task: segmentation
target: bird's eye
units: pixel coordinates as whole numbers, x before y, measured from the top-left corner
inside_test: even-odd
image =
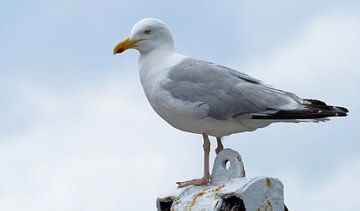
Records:
[[[148,35],[152,32],[151,31],[150,29],[146,29],[146,31],[145,29],[143,33]]]

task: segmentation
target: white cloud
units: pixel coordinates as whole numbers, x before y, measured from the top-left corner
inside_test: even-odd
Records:
[[[180,133],[169,126],[152,112],[142,93],[140,86],[133,79],[126,78],[116,80],[109,78],[101,79],[91,87],[79,90],[75,90],[70,94],[51,92],[41,84],[26,86],[18,95],[30,109],[29,113],[31,120],[26,130],[5,138],[0,143],[0,168],[2,173],[0,177],[0,210],[134,210],[153,210],[155,206],[155,200],[157,196],[170,187],[175,186],[175,180],[182,179],[181,169],[185,169],[186,163],[190,163],[190,158],[174,157],[175,152],[182,154],[186,149],[188,153],[194,154],[201,151],[201,140],[198,136],[198,150],[194,147],[189,147],[191,135]],[[196,162],[191,165],[190,169],[196,168]],[[183,168],[173,168],[176,164]],[[200,175],[201,170],[193,171]],[[202,161],[198,158],[199,167]],[[172,137],[177,137],[172,140],[167,140]]]
[[[336,127],[332,120],[329,127],[340,132],[333,135],[339,136],[335,140],[327,134],[331,133],[324,127],[318,127],[315,131],[308,128],[306,134],[296,134],[295,130],[289,127],[283,137],[290,143],[279,143],[283,146],[271,148],[275,155],[285,153],[280,151],[295,145],[300,151],[299,156],[296,163],[288,163],[290,169],[282,169],[282,173],[276,172],[283,180],[285,187],[285,198],[290,210],[356,210],[359,206],[358,198],[360,187],[357,181],[360,175],[359,157],[346,156],[342,149],[350,148],[356,144],[358,137],[355,133],[356,129],[353,128],[360,114],[355,109],[359,104],[357,93],[360,88],[360,83],[358,83],[360,62],[360,15],[338,14],[327,14],[315,19],[296,37],[292,41],[276,50],[266,58],[260,61],[255,61],[246,68],[246,72],[260,79],[281,89],[293,91],[302,97],[317,98],[333,103],[342,105],[350,108],[350,116],[340,126],[338,121]],[[315,170],[311,169],[308,158],[317,159],[314,163],[320,162],[325,158],[328,162],[336,160],[333,164],[336,168],[335,172],[329,169]],[[318,183],[314,183],[320,175],[312,175],[320,172],[323,179]],[[302,152],[299,144],[309,147],[307,152]],[[324,142],[314,139],[316,133],[320,134]],[[281,133],[282,129],[274,128],[271,130]],[[292,138],[291,133],[302,136]],[[348,128],[341,133],[341,127]],[[328,155],[325,151],[336,153]],[[306,171],[299,175],[299,170]],[[294,158],[287,161],[282,160],[285,164]],[[337,144],[330,144],[334,140]],[[305,168],[299,167],[306,164]],[[335,146],[333,150],[328,149]],[[333,156],[337,156],[334,160]]]
[[[310,211],[323,210],[357,210],[360,205],[358,198],[360,194],[360,185],[358,181],[360,177],[360,162],[359,158],[354,158],[343,164],[343,166],[336,171],[334,175],[324,175],[325,182],[318,184],[305,184],[294,175],[289,175],[286,177],[291,178],[286,181],[287,186],[285,186],[285,200],[290,210],[306,210]],[[312,177],[312,172],[308,172],[308,176]]]
[[[247,67],[247,72],[257,76],[265,82],[276,86],[303,92],[305,94],[309,94],[314,91],[318,91],[323,93],[336,91],[345,93],[345,92],[360,86],[355,79],[359,77],[360,73],[358,70],[360,63],[359,57],[360,53],[360,19],[358,15],[342,14],[330,14],[321,16],[315,19],[294,39],[288,44],[276,50],[267,58],[261,61],[257,61]]]

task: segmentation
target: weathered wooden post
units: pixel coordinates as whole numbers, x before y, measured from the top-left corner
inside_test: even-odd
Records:
[[[213,167],[211,184],[207,186],[191,186],[170,191],[164,194],[157,199],[156,203],[158,211],[210,211],[214,210],[221,211],[282,211],[287,210],[284,205],[283,186],[279,179],[268,177],[264,177],[246,178],[243,163],[241,157],[237,152],[230,149],[223,149],[216,158]]]

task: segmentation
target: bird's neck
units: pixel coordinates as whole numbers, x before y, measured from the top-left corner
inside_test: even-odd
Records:
[[[175,53],[175,49],[173,45],[162,45],[164,46],[159,46],[150,50],[143,50],[145,49],[139,50],[140,54],[139,58],[139,62],[143,60],[146,60],[147,58],[168,55]]]
[[[150,51],[144,52],[140,52],[139,60],[138,60],[140,68],[140,69],[144,69],[142,68],[150,66],[154,67],[154,65],[159,65],[165,62],[166,62],[166,60],[176,55],[176,52],[173,46],[161,46],[163,47],[156,48]]]
[[[172,67],[182,61],[182,60],[187,57],[176,53],[174,49],[157,49],[152,51],[145,54],[140,53],[139,62],[140,69],[139,73],[142,85],[144,89],[146,96],[149,98],[153,89],[156,85],[159,78],[163,77]]]

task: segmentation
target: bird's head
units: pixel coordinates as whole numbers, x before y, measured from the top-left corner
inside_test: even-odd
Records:
[[[113,50],[113,54],[121,53],[127,50],[132,48],[138,50],[142,54],[144,54],[158,48],[163,48],[174,49],[174,45],[172,36],[166,24],[159,19],[149,18],[144,18],[135,24],[132,29],[129,37],[118,43]]]

